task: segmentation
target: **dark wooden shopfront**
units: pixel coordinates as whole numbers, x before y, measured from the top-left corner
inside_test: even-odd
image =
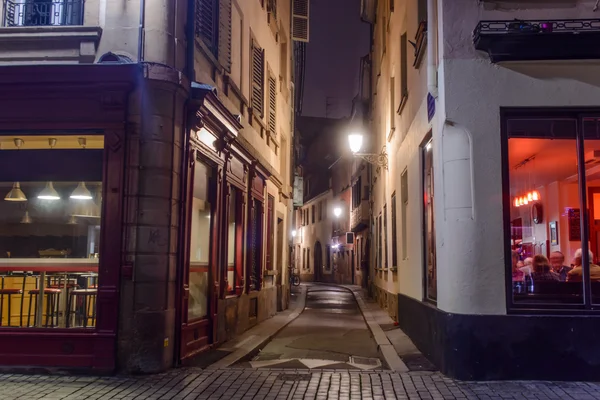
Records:
[[[0,366],[9,368],[29,366],[93,370],[97,372],[111,372],[115,370],[116,340],[119,315],[119,285],[123,271],[122,246],[122,214],[127,110],[128,98],[134,87],[139,71],[138,65],[30,66],[4,67],[0,80],[0,137],[18,137],[26,143],[36,137],[51,137],[60,144],[62,138],[92,135],[103,138],[104,150],[87,153],[98,154],[101,167],[97,174],[103,182],[98,193],[101,198],[101,210],[98,261],[93,269],[98,274],[94,289],[96,309],[92,326],[74,327],[67,324],[46,327],[31,324],[11,325],[9,308],[9,326],[0,327]],[[18,159],[18,150],[12,152],[12,156],[0,159],[1,181],[32,180],[29,176],[39,169],[39,180],[55,181],[55,171],[62,171],[73,182],[85,171],[64,171],[50,148],[40,153],[48,155],[42,159],[30,159],[27,164],[2,165],[5,160]],[[65,257],[53,263],[67,271],[70,260]],[[28,266],[23,268],[35,276],[38,268]],[[11,258],[9,253],[2,262],[10,269]],[[32,266],[40,264],[40,258],[30,258]],[[63,161],[68,164],[77,161],[77,156]],[[60,317],[68,319],[68,314],[64,308]],[[82,159],[80,164],[84,170],[87,161]]]

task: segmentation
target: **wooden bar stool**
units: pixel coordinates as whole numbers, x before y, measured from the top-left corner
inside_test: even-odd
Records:
[[[21,295],[22,297],[23,292],[21,289],[15,288],[2,288],[0,291],[0,312],[3,311],[4,300],[4,296],[8,296],[8,325],[6,326],[11,326],[11,314],[12,304],[11,300],[13,295]],[[0,326],[2,326],[2,321],[3,319],[0,313]]]
[[[70,294],[67,306],[66,327],[70,326],[71,314],[73,311],[75,321],[74,326],[77,325],[78,316],[80,322],[79,326],[87,327],[90,314],[89,307],[93,306],[91,315],[92,319],[92,326],[95,326],[96,312],[97,289],[75,289],[70,292]],[[74,302],[76,310],[72,311]]]
[[[46,309],[46,320],[45,327],[57,327],[58,323],[59,305],[60,295],[62,291],[61,289],[49,288],[44,288],[44,294],[47,298]],[[40,291],[39,289],[34,289],[29,291],[29,305],[27,326],[31,326],[30,324],[32,300],[35,296],[34,320],[34,324],[37,319],[37,302],[39,297]],[[48,322],[51,317],[52,324],[50,326]]]

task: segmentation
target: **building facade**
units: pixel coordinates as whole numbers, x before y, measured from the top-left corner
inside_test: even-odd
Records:
[[[597,178],[595,173],[600,91],[594,69],[600,55],[590,43],[598,39],[600,22],[595,1],[557,2],[486,0],[475,2],[464,0],[363,1],[362,18],[372,24],[372,109],[373,115],[369,138],[372,149],[385,147],[389,160],[389,170],[381,169],[372,178],[375,222],[373,250],[374,272],[372,291],[415,343],[445,374],[462,379],[593,379],[598,373],[598,346],[590,336],[598,327],[595,265],[598,258],[596,206]],[[521,266],[534,257],[534,266]]]
[[[0,291],[0,365],[4,367],[40,367],[90,370],[98,372],[157,372],[178,364],[193,363],[196,357],[287,307],[289,288],[287,281],[289,218],[291,211],[291,144],[293,140],[292,14],[291,1],[177,0],[167,2],[79,0],[5,0],[0,7],[4,27],[0,28],[0,88],[0,146],[4,195],[0,210],[0,262],[2,285]]]

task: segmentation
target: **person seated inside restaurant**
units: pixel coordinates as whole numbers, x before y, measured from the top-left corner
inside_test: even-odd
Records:
[[[577,249],[574,256],[573,262],[574,268],[568,272],[567,277],[567,282],[582,282],[583,269],[582,268],[582,249]],[[590,280],[593,282],[600,282],[600,266],[594,264],[594,256],[592,252],[593,251],[589,251],[590,275]]]
[[[559,275],[552,271],[548,258],[543,255],[538,255],[533,256],[533,271],[531,275],[534,283],[545,282],[559,282],[560,280]]]
[[[564,264],[565,258],[564,254],[559,251],[555,251],[550,254],[549,262],[552,268],[552,271],[558,275],[561,282],[566,282],[569,271],[573,268]]]

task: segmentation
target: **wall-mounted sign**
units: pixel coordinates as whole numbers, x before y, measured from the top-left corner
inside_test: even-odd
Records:
[[[303,206],[303,188],[304,186],[303,181],[303,177],[296,175],[294,179],[293,196],[293,204],[295,207],[299,207]]]

